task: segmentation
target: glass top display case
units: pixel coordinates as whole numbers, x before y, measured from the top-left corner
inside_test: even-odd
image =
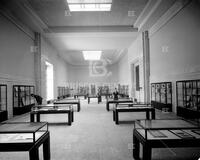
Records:
[[[66,110],[71,110],[72,109],[72,105],[70,104],[42,104],[44,105],[39,105],[33,106],[31,110],[32,112],[43,111],[49,111],[54,110],[58,111],[61,110],[59,111]]]
[[[38,123],[20,122],[8,122],[4,123],[1,123],[0,126],[0,144],[9,144],[14,143],[16,144],[21,143],[25,144],[26,143],[34,143],[36,142],[48,132],[48,124],[44,122],[45,123]]]
[[[200,126],[198,125],[182,119],[173,119],[163,120],[158,119],[160,120],[139,120],[135,122],[134,126],[136,131],[143,137],[147,140],[169,139],[186,139],[190,138],[195,139],[195,138],[200,139]]]

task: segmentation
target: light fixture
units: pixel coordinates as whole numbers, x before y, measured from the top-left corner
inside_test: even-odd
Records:
[[[67,0],[69,8],[71,12],[77,12],[81,11],[79,12],[86,11],[111,11],[112,0]]]
[[[103,51],[82,51],[84,59],[87,60],[100,60],[102,52]]]

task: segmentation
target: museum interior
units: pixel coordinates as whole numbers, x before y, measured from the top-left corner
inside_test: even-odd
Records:
[[[132,160],[200,160],[200,0],[0,0],[0,160]]]

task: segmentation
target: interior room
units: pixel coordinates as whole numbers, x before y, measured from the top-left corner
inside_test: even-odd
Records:
[[[54,0],[0,0],[0,160],[105,160],[200,160],[200,155],[200,25],[200,0]]]

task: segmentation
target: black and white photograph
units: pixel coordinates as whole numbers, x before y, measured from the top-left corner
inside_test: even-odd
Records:
[[[0,0],[0,160],[200,160],[200,0]]]

